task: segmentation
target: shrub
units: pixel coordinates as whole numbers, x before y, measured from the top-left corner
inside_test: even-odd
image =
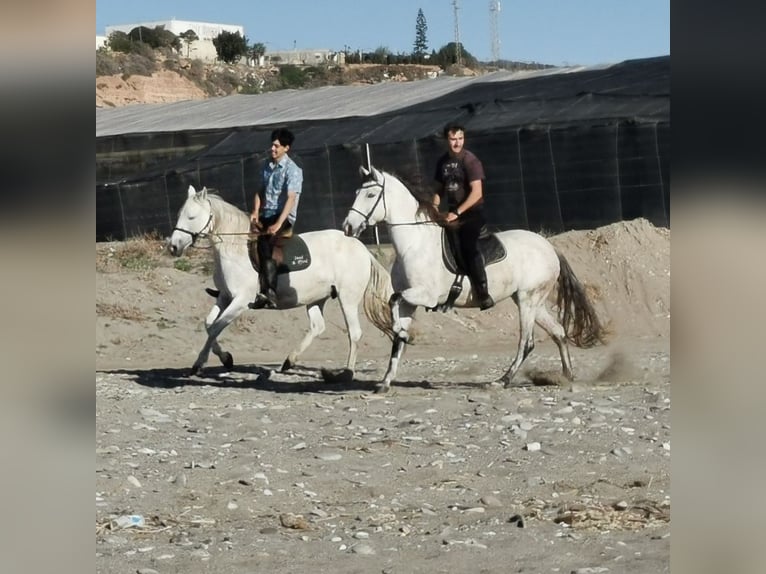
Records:
[[[132,75],[151,76],[153,72],[157,70],[157,65],[155,60],[139,54],[130,54],[125,60],[123,67],[123,79],[126,79]]]
[[[294,65],[284,65],[280,67],[280,82],[283,88],[301,88],[306,84],[308,77],[304,70]]]
[[[121,66],[112,54],[104,50],[100,50],[96,52],[96,76],[109,76],[121,73]]]

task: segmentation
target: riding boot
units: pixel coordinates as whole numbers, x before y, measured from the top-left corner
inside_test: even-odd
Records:
[[[263,308],[276,309],[277,305],[276,284],[277,286],[277,263],[270,258],[263,261],[260,275],[261,291],[256,298],[254,302],[250,303],[249,307],[253,309],[259,309]]]
[[[485,310],[493,307],[495,303],[488,290],[488,284],[486,276],[486,271],[484,266],[483,257],[478,253],[472,262],[471,269],[471,278],[478,302],[480,310]]]

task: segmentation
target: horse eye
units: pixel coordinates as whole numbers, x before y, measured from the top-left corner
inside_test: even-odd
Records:
[[[375,197],[377,193],[371,192],[369,194],[368,192],[367,198],[369,198],[371,199]]]

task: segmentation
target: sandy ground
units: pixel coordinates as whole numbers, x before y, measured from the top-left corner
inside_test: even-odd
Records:
[[[96,571],[106,573],[385,572],[390,574],[432,572],[670,572],[670,231],[639,220],[549,238],[566,256],[614,334],[609,346],[572,350],[576,381],[556,386],[534,386],[534,372],[560,370],[556,347],[542,334],[519,379],[527,385],[507,390],[493,383],[509,366],[518,341],[517,313],[510,300],[488,311],[468,310],[438,314],[417,312],[418,343],[408,348],[390,393],[377,396],[370,391],[385,372],[391,342],[365,320],[355,380],[346,385],[322,382],[319,369],[344,365],[348,344],[337,303],[327,305],[327,329],[302,356],[295,371],[283,375],[277,369],[308,327],[304,311],[248,311],[220,337],[222,346],[234,355],[235,368],[226,372],[214,355],[201,377],[187,374],[204,340],[203,320],[212,302],[203,289],[213,283],[208,273],[210,252],[197,248],[181,265],[154,245],[151,265],[130,261],[128,243],[96,244]]]

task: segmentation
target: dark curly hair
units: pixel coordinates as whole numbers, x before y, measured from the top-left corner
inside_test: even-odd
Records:
[[[271,140],[272,142],[276,140],[280,142],[281,145],[286,146],[292,146],[294,139],[294,134],[289,130],[285,128],[279,128],[272,131],[271,136]]]

